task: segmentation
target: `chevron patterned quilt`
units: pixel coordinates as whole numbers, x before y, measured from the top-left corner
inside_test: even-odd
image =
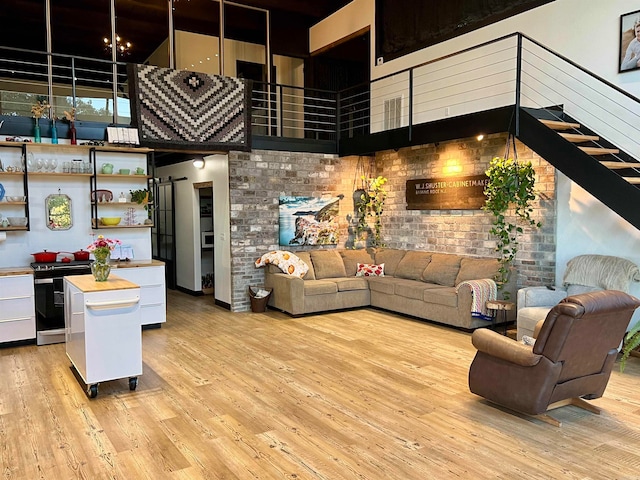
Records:
[[[141,145],[153,148],[167,148],[209,150],[250,150],[249,84],[244,79],[145,65],[129,65],[129,83],[131,90],[132,125],[137,126]]]

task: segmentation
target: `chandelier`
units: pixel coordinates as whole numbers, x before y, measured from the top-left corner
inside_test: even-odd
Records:
[[[116,50],[119,55],[124,56],[129,55],[132,48],[132,43],[127,41],[125,42],[120,36],[116,34]],[[110,54],[113,47],[111,40],[107,37],[103,37],[103,41],[105,50]]]

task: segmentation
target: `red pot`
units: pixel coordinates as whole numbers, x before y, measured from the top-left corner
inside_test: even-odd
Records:
[[[89,260],[90,252],[86,251],[85,251],[81,249],[80,251],[73,252],[74,258],[77,261],[84,261]]]
[[[42,250],[44,251],[32,254],[34,258],[36,263],[45,263],[56,262],[57,258],[57,256],[59,252],[49,252],[46,250]]]

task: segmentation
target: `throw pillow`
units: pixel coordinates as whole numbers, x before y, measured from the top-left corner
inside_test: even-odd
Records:
[[[384,264],[377,265],[375,264],[367,264],[357,263],[357,269],[356,276],[384,276]]]
[[[309,269],[308,265],[293,253],[286,251],[277,250],[269,252],[261,256],[255,263],[255,267],[262,267],[270,264],[275,265],[286,274],[302,278],[306,274]]]

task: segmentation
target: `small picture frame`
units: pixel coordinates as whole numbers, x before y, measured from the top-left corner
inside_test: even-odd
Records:
[[[640,69],[640,9],[620,16],[620,39],[619,62],[619,73],[632,71]]]

